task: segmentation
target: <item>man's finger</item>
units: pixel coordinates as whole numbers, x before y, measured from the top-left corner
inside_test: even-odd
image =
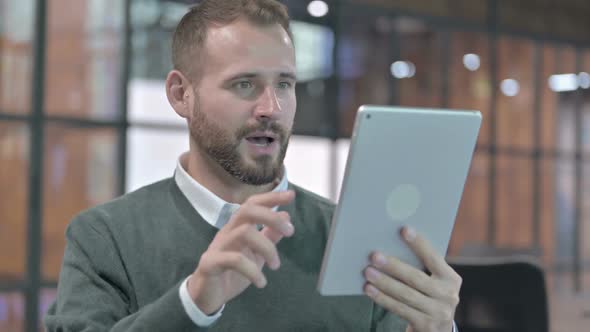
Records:
[[[251,196],[244,204],[250,204],[261,205],[270,208],[277,206],[281,206],[286,205],[292,202],[295,197],[295,193],[292,189],[287,191],[277,192],[273,192],[273,191],[255,195]]]
[[[373,252],[370,258],[371,264],[377,269],[387,275],[402,282],[411,287],[428,296],[438,298],[445,296],[436,285],[432,283],[431,277],[427,275],[424,271],[418,269],[413,266],[402,261],[395,257],[384,255],[383,253]]]
[[[442,256],[432,247],[430,243],[413,229],[409,227],[403,227],[400,233],[402,237],[411,249],[418,257],[429,271],[435,275],[441,277],[451,277],[456,275],[455,271],[448,265],[443,256]]]
[[[224,243],[221,247],[221,249],[233,249],[237,251],[241,251],[247,248],[255,254],[261,256],[271,269],[276,270],[280,265],[280,261],[278,252],[273,242],[271,241],[254,228],[245,224],[231,231],[224,240]]]
[[[234,214],[226,226],[225,232],[231,232],[232,229],[238,227],[243,224],[259,225],[263,225],[271,228],[284,236],[290,236],[293,234],[294,230],[293,226],[290,221],[290,216],[285,212],[276,212],[268,208],[259,205],[249,204],[248,205],[244,204]]]
[[[269,227],[263,227],[261,231],[260,232],[263,236],[269,239],[272,243],[277,244],[284,236],[283,234],[277,231],[276,231]]]
[[[267,283],[266,277],[264,275],[254,262],[241,253],[237,252],[217,251],[203,256],[200,263],[205,273],[210,272],[208,273],[216,274],[224,272],[226,270],[232,270],[240,274],[253,283],[256,287],[261,288],[265,287]]]
[[[404,319],[412,326],[419,326],[418,324],[427,320],[427,316],[415,309],[391,297],[382,292],[374,286],[367,282],[364,287],[364,291],[366,295],[370,297],[374,302],[382,307],[388,311],[396,314],[400,317]]]
[[[367,281],[383,293],[419,311],[427,315],[431,315],[432,313],[436,312],[437,304],[434,300],[408,285],[389,276],[370,266],[364,270],[364,276]]]

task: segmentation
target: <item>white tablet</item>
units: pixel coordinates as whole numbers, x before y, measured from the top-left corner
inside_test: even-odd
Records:
[[[409,225],[428,240],[441,255],[445,256],[476,143],[481,121],[481,113],[477,111],[464,111],[433,109],[423,109],[364,105],[360,108],[357,115],[339,201],[334,215],[318,282],[318,292],[323,295],[362,295],[365,281],[362,272],[368,264],[371,252],[378,251],[396,257],[421,269],[423,265],[400,238],[399,231],[405,225]]]

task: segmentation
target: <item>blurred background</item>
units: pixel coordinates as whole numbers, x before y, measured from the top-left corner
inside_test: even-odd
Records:
[[[590,319],[590,0],[358,0],[323,1],[283,0],[291,12],[298,71],[298,110],[293,137],[286,160],[290,180],[337,202],[356,109],[363,103],[481,110],[484,120],[449,250],[449,258],[524,255],[537,261],[544,274],[552,331],[584,331]],[[43,314],[54,298],[64,245],[64,230],[71,218],[80,211],[172,174],[179,154],[188,149],[186,126],[165,101],[164,79],[171,66],[169,45],[174,27],[194,0],[0,0],[0,331],[38,331]]]

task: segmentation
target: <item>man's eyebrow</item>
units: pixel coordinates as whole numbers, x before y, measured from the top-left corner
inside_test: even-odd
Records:
[[[229,78],[228,81],[231,81],[239,79],[248,78],[253,78],[258,76],[259,75],[255,73],[251,73],[247,72],[249,73],[240,73],[236,75]]]
[[[297,78],[295,74],[287,72],[284,72],[280,74],[281,79],[282,78],[286,78],[294,80],[292,81],[297,81]]]
[[[248,72],[244,73],[241,73],[231,77],[226,81],[233,81],[239,79],[245,79],[254,78],[260,76],[260,74],[253,72]],[[290,79],[296,81],[297,79],[296,75],[294,73],[286,72],[281,72],[279,75],[280,78],[285,78]]]

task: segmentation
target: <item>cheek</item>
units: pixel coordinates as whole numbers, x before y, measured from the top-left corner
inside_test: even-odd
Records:
[[[242,119],[235,113],[230,112],[224,113],[216,113],[216,122],[217,126],[221,129],[227,134],[231,135],[235,134],[246,121]]]
[[[289,122],[289,125],[293,123],[296,111],[297,103],[297,101],[294,92],[288,96],[286,96],[280,100],[281,108],[285,122]]]
[[[228,131],[236,130],[247,118],[245,112],[239,112],[240,106],[230,100],[223,98],[217,98],[201,105],[201,111],[205,113],[208,119],[218,126]]]

